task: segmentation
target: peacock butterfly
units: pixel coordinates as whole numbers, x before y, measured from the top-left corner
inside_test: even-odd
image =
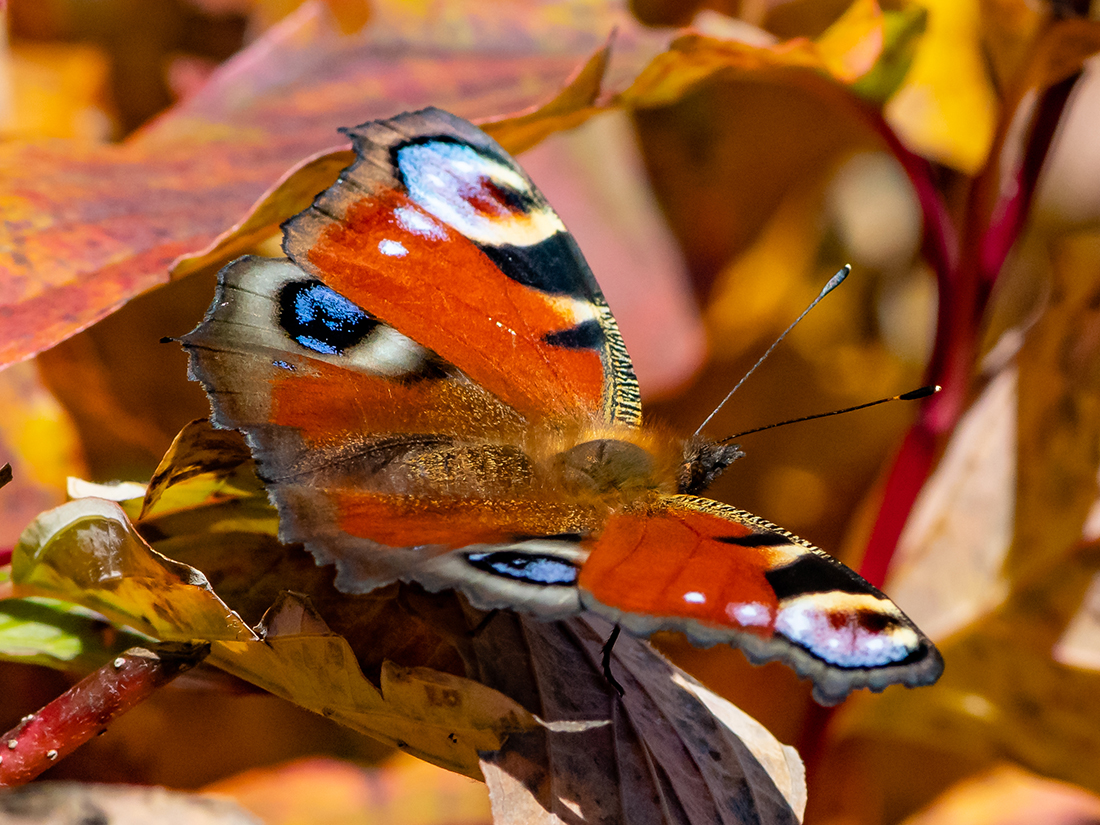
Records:
[[[591,610],[637,635],[677,629],[699,644],[734,643],[755,663],[779,659],[813,680],[818,701],[835,704],[855,688],[930,684],[940,676],[943,661],[934,646],[886,596],[832,557],[778,526],[697,494],[741,454],[736,447],[695,438],[677,439],[643,424],[637,382],[614,319],[573,237],[517,163],[476,126],[440,110],[428,109],[349,129],[359,159],[306,210],[283,224],[285,259],[245,257],[222,269],[213,303],[201,325],[181,340],[190,354],[190,371],[210,395],[215,425],[244,431],[279,515],[281,539],[304,544],[319,564],[334,564],[336,588],[357,595],[401,579],[435,590],[454,588],[481,609],[509,608],[552,620]]]

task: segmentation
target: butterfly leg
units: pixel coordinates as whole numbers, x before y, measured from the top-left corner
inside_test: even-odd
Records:
[[[616,624],[613,629],[607,641],[602,648],[602,657],[601,661],[603,674],[610,685],[616,690],[620,697],[624,696],[625,690],[614,677],[611,671],[611,663],[610,659],[612,651],[621,631],[620,625]]]
[[[475,638],[482,633],[493,619],[497,616],[500,611],[499,609],[492,609],[480,620],[476,626],[467,632],[467,636],[470,638]]]

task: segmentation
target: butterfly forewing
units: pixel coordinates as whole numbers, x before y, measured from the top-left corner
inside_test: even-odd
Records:
[[[594,417],[636,425],[641,420],[636,381],[613,317],[573,238],[522,169],[485,133],[445,112],[428,110],[348,130],[361,157],[312,207],[286,223],[284,249],[300,267],[413,340],[433,351],[529,419],[587,420]]]

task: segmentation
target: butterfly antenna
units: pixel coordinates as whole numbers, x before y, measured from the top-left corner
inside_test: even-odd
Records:
[[[710,414],[705,419],[694,433],[696,437],[708,423],[722,408],[745,381],[768,357],[775,348],[808,313],[828,294],[843,282],[851,270],[851,266],[846,264],[828,281],[816,297],[807,307],[773,343],[751,368],[744,375]]]
[[[718,443],[726,443],[747,435],[783,426],[852,412],[894,401],[903,401],[918,400],[932,395],[941,390],[940,385],[930,385],[898,395],[837,410],[800,417],[752,429],[720,439]]]

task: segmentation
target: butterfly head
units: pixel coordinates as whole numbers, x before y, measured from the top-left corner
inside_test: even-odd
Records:
[[[711,483],[735,461],[744,455],[738,445],[711,441],[699,436],[695,436],[685,444],[683,460],[679,470],[678,485],[678,492],[691,495],[697,495],[707,488]]]

